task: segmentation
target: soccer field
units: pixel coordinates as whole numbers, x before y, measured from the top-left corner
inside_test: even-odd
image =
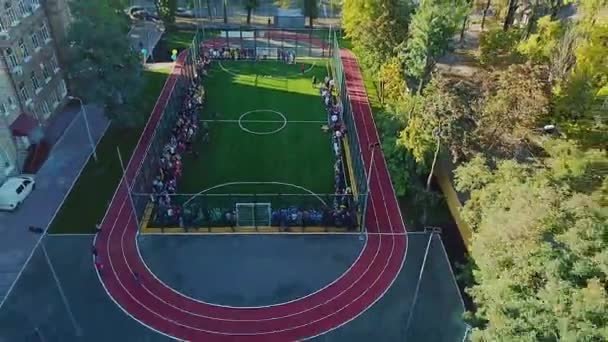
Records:
[[[209,125],[209,139],[198,139],[195,148],[199,156],[186,155],[184,162],[184,173],[178,185],[178,194],[306,194],[306,201],[317,201],[311,194],[332,194],[334,190],[334,158],[330,134],[320,128],[327,123],[327,115],[318,90],[311,85],[313,74],[320,81],[327,75],[326,60],[310,60],[291,65],[276,61],[228,61],[214,62],[204,83],[206,102],[201,115],[201,126]],[[298,204],[293,195],[290,200],[284,199],[285,204]],[[253,201],[250,197],[242,201]]]

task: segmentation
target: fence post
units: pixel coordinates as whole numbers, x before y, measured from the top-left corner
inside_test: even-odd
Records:
[[[256,210],[257,196],[254,192],[253,197],[253,217],[254,227],[257,232],[258,230],[257,219]]]

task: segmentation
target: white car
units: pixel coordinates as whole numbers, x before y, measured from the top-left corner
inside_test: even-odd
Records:
[[[35,187],[35,180],[33,176],[29,175],[21,175],[8,178],[0,187],[0,210],[4,210],[13,211],[18,208],[21,203],[25,200]]]

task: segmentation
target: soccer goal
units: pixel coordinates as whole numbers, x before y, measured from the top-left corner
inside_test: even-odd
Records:
[[[236,212],[237,226],[244,227],[271,226],[271,203],[236,203]]]

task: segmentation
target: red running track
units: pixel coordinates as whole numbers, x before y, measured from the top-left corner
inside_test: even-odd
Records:
[[[170,288],[155,276],[145,264],[139,252],[136,239],[138,232],[133,208],[128,193],[127,182],[121,181],[103,220],[95,242],[100,260],[105,267],[99,277],[108,294],[123,311],[142,324],[158,332],[180,340],[203,341],[289,341],[305,339],[325,333],[351,321],[380,299],[393,283],[404,262],[407,244],[404,226],[382,153],[376,153],[370,183],[371,194],[368,205],[367,225],[369,234],[359,257],[347,271],[332,283],[312,294],[289,302],[268,306],[244,308],[230,307],[207,303],[188,297]],[[342,56],[359,138],[363,147],[379,140],[361,78],[361,74],[354,56],[343,50]],[[185,56],[181,53],[159,97],[126,170],[125,177],[129,181],[133,179],[141,166],[165,107],[180,74]],[[370,164],[370,152],[363,148],[364,162]],[[139,282],[133,276],[133,272],[139,273]]]

